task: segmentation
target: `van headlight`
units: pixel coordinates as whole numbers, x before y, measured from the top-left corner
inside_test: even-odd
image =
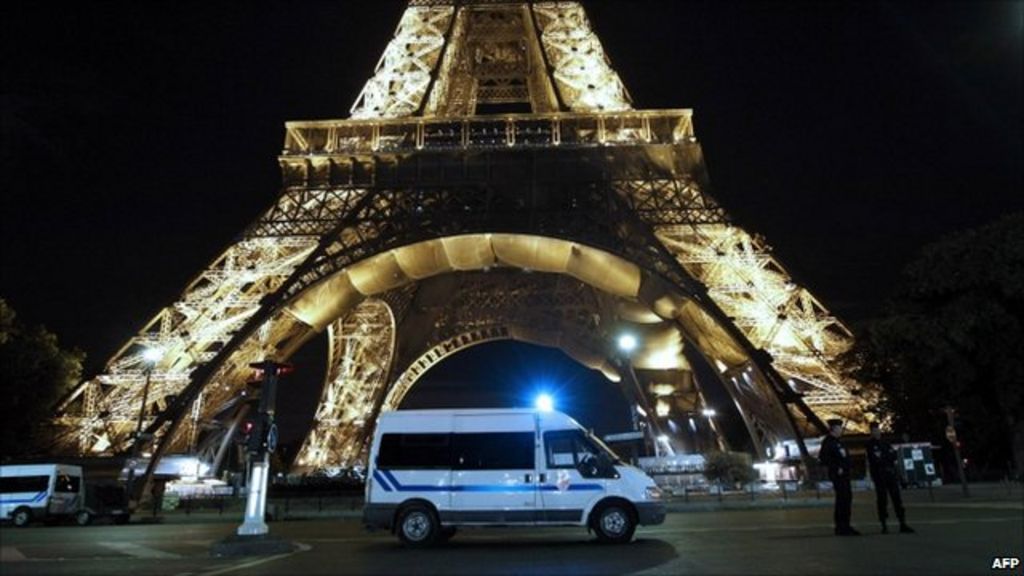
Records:
[[[649,486],[645,488],[645,496],[647,500],[661,500],[663,497],[663,491],[659,487],[655,486]]]

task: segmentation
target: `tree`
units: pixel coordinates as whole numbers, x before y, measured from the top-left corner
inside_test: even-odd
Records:
[[[45,427],[53,416],[55,405],[80,379],[84,354],[78,350],[67,351],[59,347],[57,337],[41,326],[24,326],[18,321],[14,310],[0,297],[0,396],[3,400],[0,404],[0,457],[6,459],[34,455],[41,451]]]
[[[719,486],[725,485],[730,486],[750,483],[757,478],[756,470],[752,467],[749,455],[740,453],[714,451],[706,454],[703,474],[708,481]]]
[[[892,416],[896,429],[940,442],[946,422],[942,408],[953,405],[959,416],[958,429],[966,454],[984,469],[1005,470],[1008,461],[1015,458],[1018,474],[1022,466],[1020,450],[1024,447],[1024,324],[1024,214],[1015,213],[984,227],[967,231],[925,247],[920,257],[907,267],[882,316],[865,324],[858,332],[856,343],[844,359],[847,373],[858,380],[878,384],[883,392],[876,408],[881,414]]]

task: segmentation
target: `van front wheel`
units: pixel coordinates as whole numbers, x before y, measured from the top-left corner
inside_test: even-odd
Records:
[[[404,508],[400,514],[397,526],[397,534],[403,544],[410,547],[426,547],[431,545],[437,540],[440,530],[440,524],[434,511],[426,505],[420,504],[413,504]]]
[[[610,504],[604,506],[597,511],[594,518],[593,527],[600,542],[618,544],[626,543],[631,540],[636,528],[636,522],[631,510],[619,504]]]
[[[32,522],[32,513],[30,509],[25,507],[22,507],[15,510],[12,516],[14,525],[18,527],[26,527]]]
[[[78,526],[86,526],[90,524],[92,520],[92,515],[87,511],[83,510],[75,513],[75,521]]]

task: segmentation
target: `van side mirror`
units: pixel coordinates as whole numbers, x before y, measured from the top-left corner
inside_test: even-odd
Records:
[[[600,453],[597,460],[598,464],[599,476],[606,478],[618,478],[618,474],[614,466],[614,462],[610,456],[604,453]]]
[[[585,478],[593,478],[599,475],[602,467],[599,458],[592,455],[588,455],[580,460],[577,467],[581,475]]]

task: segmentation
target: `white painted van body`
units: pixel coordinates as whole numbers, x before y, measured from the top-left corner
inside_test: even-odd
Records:
[[[471,410],[415,410],[386,412],[379,418],[371,446],[367,476],[364,521],[368,527],[393,530],[407,545],[427,545],[451,536],[458,526],[582,526],[592,528],[603,542],[629,542],[637,525],[659,524],[664,520],[665,508],[655,482],[640,470],[622,462],[601,442],[570,417],[560,412],[523,409],[475,409]]]
[[[58,464],[0,465],[0,518],[13,520],[16,526],[24,526],[35,520],[44,520],[52,518],[72,517],[84,509],[84,484],[81,466]]]

